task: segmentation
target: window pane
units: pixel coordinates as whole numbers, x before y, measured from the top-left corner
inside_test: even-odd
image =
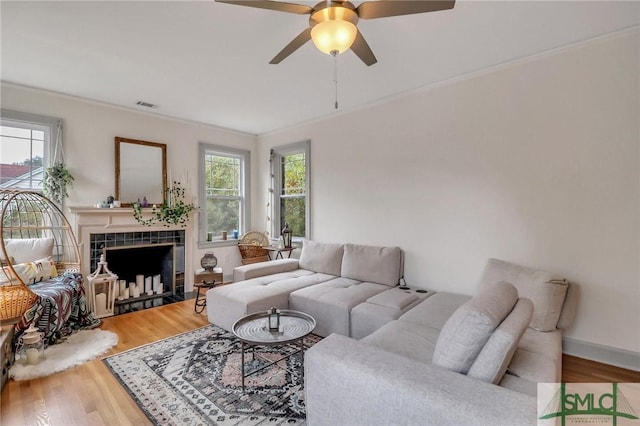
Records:
[[[207,196],[213,195],[218,196],[241,196],[240,186],[241,166],[241,161],[239,158],[229,157],[207,154],[205,160],[206,192]]]
[[[283,229],[286,221],[293,232],[293,236],[298,237],[305,237],[306,233],[305,224],[305,197],[293,197],[291,198],[281,198],[280,210],[281,216],[281,229]]]
[[[14,188],[38,190],[42,190],[43,166],[43,161],[45,146],[43,131],[33,131],[21,128],[8,126],[1,126],[0,131],[2,136],[0,136],[0,157],[2,160],[0,166],[0,187],[5,188]],[[37,134],[39,140],[31,139],[31,134]]]
[[[282,157],[282,195],[301,195],[305,194],[306,189],[306,169],[305,154],[302,153],[290,155]]]
[[[223,231],[227,231],[230,236],[233,230],[240,230],[240,200],[232,200],[209,198],[207,201],[207,232],[212,232],[214,236],[221,236]]]
[[[23,138],[29,138],[31,130],[30,129],[14,127],[10,126],[0,126],[0,135],[5,136],[11,136]]]

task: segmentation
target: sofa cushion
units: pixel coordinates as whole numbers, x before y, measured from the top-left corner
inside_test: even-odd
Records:
[[[399,320],[414,323],[433,328],[441,329],[454,312],[462,305],[471,299],[470,296],[444,292],[437,292],[398,318]]]
[[[419,299],[416,293],[399,291],[394,291],[394,289],[389,289],[389,290],[369,298],[366,302],[385,307],[394,308],[400,310],[411,304]]]
[[[388,323],[369,335],[361,339],[361,341],[373,346],[425,363],[430,363],[431,361],[440,330],[430,327],[422,326],[418,324],[399,321],[395,320]]]
[[[305,239],[299,261],[300,268],[316,272],[340,276],[341,268],[343,257],[343,244],[322,243]]]
[[[458,308],[447,321],[444,325],[438,338],[433,357],[433,364],[459,373],[466,374],[479,353],[486,343],[496,328],[511,311],[518,300],[518,294],[514,286],[506,282],[497,282],[484,288],[473,298]]]
[[[528,327],[517,345],[516,353],[526,357],[523,359],[529,359],[529,353],[531,358],[538,358],[550,361],[550,363],[543,364],[552,369],[550,371],[534,370],[529,370],[523,375],[530,380],[543,381],[540,379],[552,377],[557,378],[554,382],[559,382],[561,376],[562,364],[562,331],[558,330],[547,332],[540,332]],[[513,369],[514,373],[518,373],[522,374],[522,364],[515,359],[516,354],[510,363],[507,371]]]
[[[332,333],[336,333],[349,336],[350,332],[350,314],[352,309],[374,295],[384,291],[389,288],[380,284],[364,282],[340,277],[322,283],[297,290],[289,294],[289,305],[291,309],[302,311],[314,317],[317,325],[314,331],[315,334],[325,337]]]
[[[348,278],[363,281],[393,286],[397,285],[401,276],[401,263],[402,257],[400,247],[380,247],[349,244],[345,244],[340,276]]]
[[[238,282],[262,276],[275,274],[293,271],[299,269],[298,259],[277,259],[267,262],[259,262],[245,265],[233,268],[233,282]]]
[[[496,329],[480,352],[466,375],[495,384],[499,383],[504,375],[519,342],[523,334],[528,327],[532,317],[533,311],[533,303],[528,299],[520,298],[512,311]]]
[[[537,383],[558,383],[561,379],[561,356],[555,359],[550,357],[544,356],[538,353],[528,352],[517,348],[507,369],[508,373],[520,378]]]
[[[304,287],[318,285],[316,284],[335,278],[331,275],[317,273],[301,269],[293,271],[259,277],[248,280],[212,288],[206,292],[206,302],[208,321],[230,331],[235,321],[248,314],[268,310],[271,306],[286,310],[289,306],[289,294],[293,291]]]
[[[478,290],[497,281],[506,281],[511,283],[517,288],[519,296],[530,299],[534,305],[534,311],[530,327],[540,331],[550,331],[555,330],[562,310],[569,283],[561,277],[547,272],[521,266],[511,263],[496,259],[489,259],[486,265],[478,286]]]
[[[0,253],[0,257],[4,259],[11,257],[13,258],[14,263],[21,263],[30,262],[48,257],[53,255],[54,239],[52,238],[29,238],[27,239],[7,239],[4,241],[5,245],[6,253]]]

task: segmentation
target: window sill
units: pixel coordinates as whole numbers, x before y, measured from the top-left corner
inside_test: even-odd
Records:
[[[238,245],[239,240],[235,239],[229,239],[225,240],[205,241],[198,241],[198,249],[204,249],[221,247],[234,246]]]

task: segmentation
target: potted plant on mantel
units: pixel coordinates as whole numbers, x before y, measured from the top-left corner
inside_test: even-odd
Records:
[[[190,218],[189,214],[197,208],[194,204],[185,202],[185,189],[180,186],[180,182],[174,181],[170,187],[165,192],[163,204],[159,207],[155,206],[151,208],[151,217],[147,219],[143,218],[143,208],[139,202],[133,203],[133,214],[135,219],[142,225],[149,226],[160,223],[167,227],[174,226],[186,227]]]

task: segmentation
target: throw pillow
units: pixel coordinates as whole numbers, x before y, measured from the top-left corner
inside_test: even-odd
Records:
[[[479,353],[489,339],[496,328],[512,310],[518,299],[518,293],[514,286],[506,282],[497,282],[482,289],[477,295],[457,309],[446,322],[442,328],[436,343],[432,360],[433,364],[455,372],[466,374]]]
[[[27,262],[15,265],[12,266],[16,273],[20,278],[22,282],[28,285],[36,283],[57,276],[57,270],[55,264],[52,259],[52,257],[46,257],[48,258],[41,259],[31,262]]]
[[[520,298],[516,304],[513,310],[497,328],[480,352],[469,370],[467,375],[490,383],[497,384],[501,381],[514,354],[517,346],[522,336],[530,323],[533,313],[534,306],[530,299]]]
[[[496,259],[489,259],[483,272],[478,289],[498,281],[507,281],[511,283],[517,288],[519,296],[530,299],[535,305],[530,327],[540,331],[552,331],[556,329],[560,316],[569,285],[568,281],[551,273],[522,266]]]
[[[53,255],[54,242],[54,238],[28,238],[24,239],[8,239],[4,240],[6,253],[0,253],[0,257],[5,258],[13,257],[14,262],[20,263],[31,262],[37,259],[42,259]]]

